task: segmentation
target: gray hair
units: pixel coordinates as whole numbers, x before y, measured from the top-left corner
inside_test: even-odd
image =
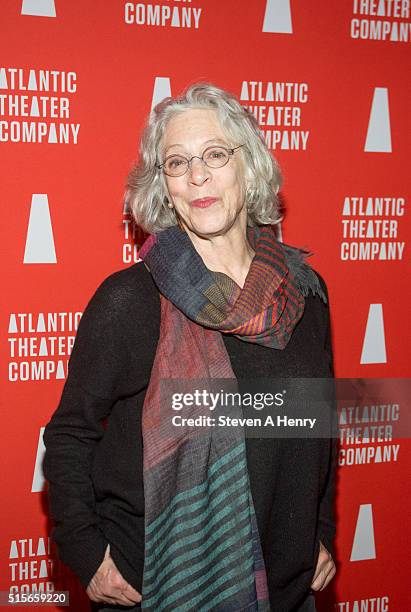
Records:
[[[242,151],[247,182],[245,193],[249,226],[279,223],[280,218],[277,194],[281,183],[281,174],[278,166],[267,147],[261,134],[257,121],[250,111],[246,110],[234,95],[209,83],[194,83],[178,98],[167,97],[155,107],[149,117],[142,135],[139,160],[128,175],[126,197],[126,206],[133,216],[136,223],[149,233],[155,233],[177,224],[177,220],[174,210],[168,207],[168,190],[163,172],[156,167],[159,162],[158,156],[161,149],[163,135],[170,119],[178,113],[193,109],[210,109],[216,111],[223,129],[231,141],[231,147],[246,144],[238,151]]]

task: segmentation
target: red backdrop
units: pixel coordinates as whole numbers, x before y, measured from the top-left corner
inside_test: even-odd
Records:
[[[70,589],[72,610],[86,609],[74,578],[57,562],[48,542],[50,528],[42,470],[42,430],[58,403],[79,316],[96,287],[108,274],[137,260],[129,219],[122,205],[125,178],[137,153],[140,130],[153,102],[200,79],[228,88],[256,113],[267,142],[281,165],[285,179],[281,194],[286,214],[281,226],[283,241],[312,250],[311,263],[328,282],[332,312],[336,374],[341,377],[398,379],[409,376],[408,281],[410,271],[407,235],[409,227],[410,75],[411,14],[408,0],[309,0],[160,0],[138,1],[2,0],[0,13],[2,27],[0,65],[0,127],[3,272],[1,315],[1,380],[3,388],[2,500],[1,505],[0,590],[15,593]],[[319,610],[403,611],[411,608],[407,584],[406,509],[404,490],[407,480],[407,438],[391,440],[386,436],[373,442],[343,441],[339,457],[337,513],[338,521],[337,552],[338,576],[318,600]],[[386,400],[391,406],[399,402],[395,383]],[[405,395],[399,409],[405,412]]]

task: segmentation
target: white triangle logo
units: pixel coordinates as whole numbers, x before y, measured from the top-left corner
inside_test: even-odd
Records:
[[[344,203],[342,215],[345,216],[349,216],[351,215],[350,206],[350,201],[349,197],[346,197],[344,201]]]
[[[291,15],[290,0],[266,0],[266,6],[263,27],[262,31],[269,33],[293,33]]]
[[[45,447],[43,439],[43,436],[45,428],[41,426],[39,435],[37,452],[34,470],[31,492],[40,492],[46,490],[46,482],[44,477],[42,465],[45,452]]]
[[[16,540],[11,541],[9,557],[10,559],[14,558],[18,558],[19,557],[19,553]]]
[[[23,0],[22,5],[21,14],[24,15],[38,16],[51,17],[56,17],[56,13],[55,4],[54,0]]]
[[[370,304],[361,357],[360,364],[366,364],[387,363],[383,314],[382,304]]]
[[[28,228],[24,256],[24,263],[30,264],[45,263],[57,263],[51,220],[47,194],[33,194],[32,198]]]
[[[166,77],[156,77],[153,92],[151,109],[152,109],[165,98],[171,96],[170,78]]]
[[[350,561],[358,561],[376,558],[374,531],[372,509],[372,504],[362,504],[359,509],[353,544],[351,554]]]
[[[10,315],[9,324],[8,333],[17,333],[18,331],[16,316],[14,313],[11,313]]]
[[[388,89],[377,87],[374,92],[368,127],[367,135],[364,150],[366,152],[392,152],[390,120],[388,97]]]
[[[247,81],[243,81],[240,95],[240,100],[243,101],[247,101],[249,100],[248,85]],[[0,76],[1,78],[1,74],[0,72]],[[0,79],[0,83],[1,85],[1,81]]]

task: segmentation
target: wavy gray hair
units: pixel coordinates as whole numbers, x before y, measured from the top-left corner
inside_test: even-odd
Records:
[[[168,207],[168,190],[163,172],[156,167],[159,162],[158,156],[162,146],[162,139],[169,121],[175,114],[194,109],[211,109],[217,112],[221,125],[233,147],[242,144],[247,145],[240,149],[243,158],[247,183],[245,194],[249,226],[257,225],[276,224],[280,220],[277,193],[281,184],[281,174],[278,166],[265,144],[255,117],[243,107],[234,95],[209,83],[196,83],[189,86],[179,98],[167,97],[154,108],[149,117],[142,135],[139,160],[128,175],[126,197],[126,206],[133,216],[136,223],[149,233],[155,233],[177,224],[177,220],[174,209]]]

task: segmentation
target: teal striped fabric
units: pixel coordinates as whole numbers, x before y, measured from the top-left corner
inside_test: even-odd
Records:
[[[145,528],[145,557],[141,606],[144,611],[173,612],[212,610],[223,612],[242,610],[264,612],[269,611],[267,582],[248,475],[244,434],[241,428],[203,428],[173,427],[171,404],[164,382],[174,379],[185,381],[185,390],[189,381],[234,378],[229,361],[225,359],[225,348],[220,334],[202,327],[188,320],[165,298],[161,297],[161,326],[159,343],[144,404],[142,421],[144,456]],[[196,417],[198,408],[193,405],[183,416]],[[178,341],[169,333],[170,325],[177,335]]]

